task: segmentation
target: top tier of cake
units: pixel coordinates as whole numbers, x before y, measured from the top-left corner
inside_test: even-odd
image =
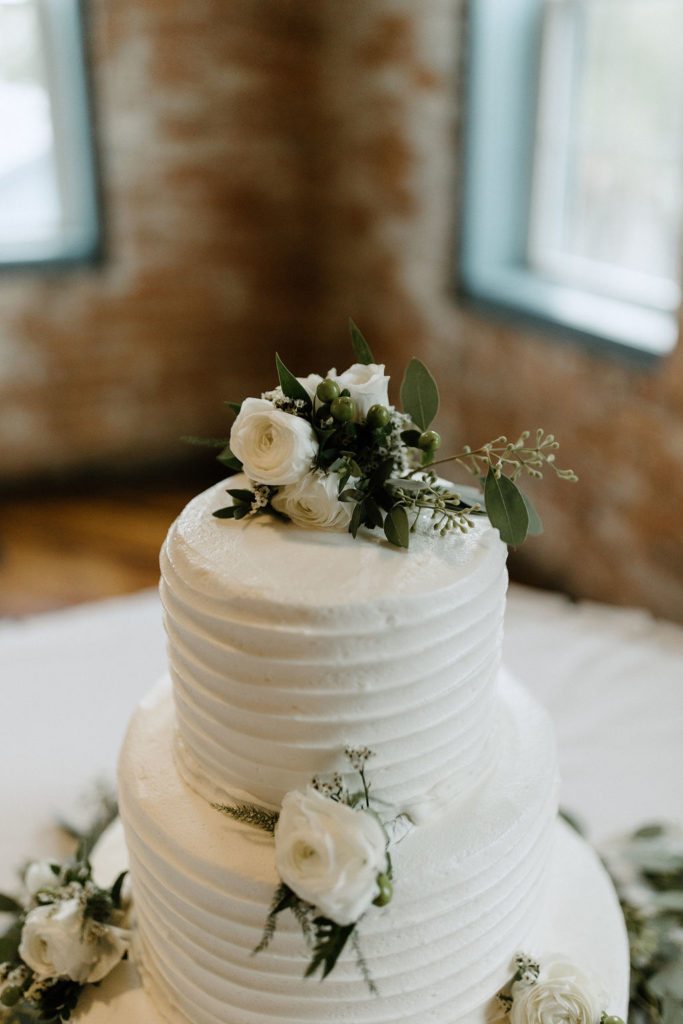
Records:
[[[483,516],[471,532],[442,538],[427,529],[413,534],[408,551],[391,547],[381,535],[368,532],[355,540],[348,534],[301,528],[267,515],[220,521],[211,512],[229,503],[225,486],[240,487],[239,477],[195,497],[172,526],[161,554],[161,589],[177,713],[179,766],[186,779],[209,799],[238,799],[278,808],[286,791],[307,786],[313,776],[348,770],[343,749],[369,746],[375,754],[370,766],[374,797],[418,818],[431,804],[463,795],[492,765],[497,726],[496,678],[499,666],[506,582],[506,548]]]

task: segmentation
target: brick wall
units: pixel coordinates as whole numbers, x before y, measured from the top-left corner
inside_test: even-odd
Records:
[[[444,406],[439,422],[447,447],[539,425],[560,437],[562,458],[582,477],[578,486],[552,482],[532,492],[547,529],[511,559],[514,573],[586,597],[645,606],[666,617],[683,620],[683,349],[647,369],[465,310],[454,296],[452,273],[457,204],[462,3],[455,0],[230,0],[117,0],[91,0],[90,18],[108,250],[102,267],[42,276],[14,273],[0,278],[0,430],[3,477],[10,479],[106,461],[120,463],[180,454],[178,435],[223,430],[222,399],[257,393],[272,382],[272,352],[276,347],[297,373],[346,361],[346,317],[351,314],[397,379],[411,354],[425,359],[439,381]]]

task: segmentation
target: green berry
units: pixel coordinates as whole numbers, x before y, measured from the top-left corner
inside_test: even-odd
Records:
[[[348,422],[352,420],[355,414],[355,404],[351,398],[346,396],[340,396],[332,401],[330,407],[330,412],[334,419],[341,422]]]
[[[379,429],[384,427],[390,422],[390,412],[386,407],[380,404],[374,404],[368,410],[366,419],[367,425],[373,429]]]
[[[7,1007],[12,1007],[16,1005],[22,997],[23,992],[21,987],[13,985],[11,986],[5,987],[0,995],[0,1002]]]
[[[326,378],[318,384],[316,391],[316,395],[319,400],[324,403],[330,403],[340,396],[340,387],[335,379]]]
[[[433,452],[437,450],[441,444],[441,437],[435,430],[428,430],[421,433],[418,440],[418,446],[422,451]]]
[[[377,906],[385,906],[391,901],[393,894],[393,887],[390,878],[385,874],[381,874],[377,876],[377,883],[380,891],[373,901],[373,904]]]
[[[610,1015],[606,1016],[602,1019],[602,1024],[625,1024],[622,1018],[615,1015]]]

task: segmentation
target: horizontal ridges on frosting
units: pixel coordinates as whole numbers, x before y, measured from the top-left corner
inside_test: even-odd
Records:
[[[277,807],[288,789],[305,787],[313,775],[345,769],[343,748],[368,746],[376,753],[371,772],[376,796],[406,808],[428,800],[435,787],[452,795],[464,792],[487,770],[490,760],[506,581],[505,546],[483,518],[469,535],[445,538],[416,534],[408,551],[393,549],[381,537],[368,535],[355,541],[348,535],[301,529],[265,516],[237,522],[214,519],[210,512],[226,503],[223,483],[195,499],[175,522],[162,552],[162,596],[179,725],[178,755],[183,775],[208,798],[231,796]]]
[[[349,1024],[453,1023],[487,999],[504,980],[510,959],[532,925],[544,897],[543,880],[556,808],[555,752],[550,727],[544,715],[518,687],[504,684],[496,739],[501,753],[494,772],[464,800],[445,808],[394,846],[395,898],[385,909],[372,908],[358,926],[363,952],[381,998],[368,994],[350,952],[344,955],[324,986],[302,979],[308,956],[299,927],[287,913],[282,915],[271,947],[255,957],[250,952],[261,937],[267,909],[278,881],[274,867],[272,838],[223,816],[178,780],[169,753],[175,718],[170,700],[162,694],[134,718],[121,759],[120,798],[126,829],[146,975],[195,1024],[265,1024],[274,1020],[305,1022],[345,1021]]]

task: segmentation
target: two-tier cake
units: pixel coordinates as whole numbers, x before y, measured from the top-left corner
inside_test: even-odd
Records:
[[[138,935],[137,954],[145,986],[144,1011],[184,1024],[250,1024],[254,1022],[439,1022],[484,1022],[519,950],[536,955],[566,953],[598,974],[613,1012],[624,1012],[627,955],[616,902],[597,863],[584,845],[557,823],[557,764],[552,729],[544,711],[500,668],[507,550],[485,518],[463,537],[414,536],[408,551],[396,550],[378,536],[306,530],[268,517],[219,522],[210,514],[226,502],[223,483],[194,499],[172,527],[162,553],[162,596],[168,633],[171,681],[160,684],[135,714],[120,759],[120,806],[128,844]],[[374,804],[397,837],[391,845],[395,896],[385,907],[371,906],[357,925],[363,955],[378,994],[369,992],[350,949],[324,982],[303,977],[309,953],[294,915],[283,915],[269,949],[254,955],[278,881],[271,838],[218,812],[212,803],[238,800],[276,809],[287,791],[306,789],[313,777],[347,771],[346,748],[371,747],[370,774]],[[86,1018],[110,1020],[111,1007],[98,996]]]
[[[534,444],[502,438],[461,459],[483,476],[487,519],[479,505],[428,473],[440,438],[429,427],[439,405],[436,386],[423,365],[413,360],[402,386],[403,413],[388,404],[386,378],[352,324],[357,363],[344,374],[295,379],[278,360],[279,388],[241,404],[223,460],[243,473],[192,500],[170,529],[161,557],[161,594],[168,637],[169,673],[135,712],[120,758],[120,808],[129,858],[135,918],[134,955],[81,1001],[76,1019],[98,1024],[130,1019],[142,1024],[404,1024],[600,1024],[626,1012],[629,955],[617,900],[595,856],[558,818],[558,776],[553,731],[545,713],[501,666],[507,542],[518,543],[532,526],[533,510],[514,484],[520,473],[553,464],[556,441],[539,430]],[[120,840],[110,838],[113,860],[123,857]]]

